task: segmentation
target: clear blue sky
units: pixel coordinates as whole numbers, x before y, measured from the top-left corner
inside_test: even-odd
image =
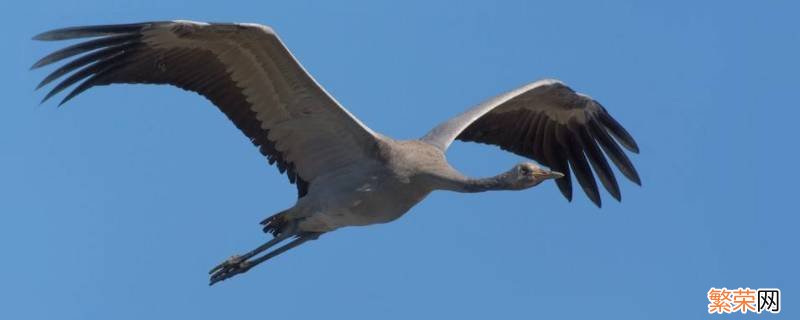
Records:
[[[0,54],[4,103],[0,116],[0,275],[0,318],[5,319],[552,319],[590,319],[599,315],[623,319],[705,319],[709,287],[781,287],[784,313],[759,319],[799,318],[797,182],[800,178],[797,135],[800,34],[797,2],[687,1],[615,2],[529,1],[378,4],[371,2],[254,1],[248,3],[185,1],[88,1],[77,3],[29,0],[11,7],[11,0],[0,4],[4,44]],[[338,230],[219,286],[207,287],[207,270],[220,260],[266,241],[257,224],[262,218],[294,204],[295,191],[222,114],[201,97],[169,87],[125,86],[95,88],[58,110],[53,103],[37,106],[43,94],[32,90],[47,71],[27,71],[35,60],[64,43],[35,43],[29,38],[38,32],[64,26],[172,19],[254,22],[272,25],[311,73],[350,110],[373,129],[398,138],[417,138],[438,122],[496,94],[540,78],[555,77],[601,101],[638,140],[642,155],[634,156],[644,187],[622,182],[623,203],[616,203],[604,192],[604,208],[596,209],[582,194],[568,204],[550,182],[528,191],[470,195],[436,192],[401,219],[391,224]],[[473,175],[489,175],[505,170],[521,159],[487,146],[457,144],[448,155],[458,168]]]

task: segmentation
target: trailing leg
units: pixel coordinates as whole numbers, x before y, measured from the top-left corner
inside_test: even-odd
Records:
[[[214,284],[232,277],[238,274],[246,272],[257,265],[297,246],[308,241],[317,239],[322,233],[312,232],[304,232],[296,235],[295,239],[285,245],[280,247],[257,258],[251,259],[252,257],[274,245],[290,237],[281,234],[263,245],[251,251],[244,255],[230,259],[211,270],[210,285]]]

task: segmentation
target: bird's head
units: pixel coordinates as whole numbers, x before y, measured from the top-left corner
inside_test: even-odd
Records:
[[[526,189],[535,186],[548,179],[556,179],[565,176],[562,173],[543,168],[536,164],[531,162],[524,162],[514,166],[507,174],[507,182],[511,185],[513,189]]]

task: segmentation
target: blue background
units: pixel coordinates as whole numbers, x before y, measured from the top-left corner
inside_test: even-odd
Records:
[[[776,287],[783,290],[783,314],[758,316],[762,319],[797,318],[800,313],[797,248],[798,112],[797,92],[800,49],[797,1],[509,2],[480,1],[430,2],[215,1],[88,1],[77,3],[35,0],[0,4],[4,45],[0,52],[3,105],[0,115],[0,276],[0,319],[286,319],[290,318],[371,319],[445,318],[460,319],[590,318],[649,319],[708,318],[706,294],[710,287]],[[638,139],[642,154],[632,157],[643,179],[642,188],[622,181],[623,203],[616,203],[604,192],[604,208],[596,209],[579,191],[571,204],[563,199],[552,182],[524,192],[501,192],[472,195],[436,192],[396,223],[338,230],[219,286],[207,287],[207,270],[222,259],[266,241],[256,222],[295,203],[295,190],[215,108],[199,96],[167,87],[123,85],[93,89],[58,110],[53,102],[37,106],[44,93],[31,90],[47,72],[27,68],[41,56],[66,44],[31,42],[34,33],[65,26],[175,19],[254,22],[272,25],[303,64],[339,100],[371,128],[397,138],[418,138],[434,125],[487,98],[539,78],[555,77],[599,100]],[[478,176],[497,174],[522,159],[491,147],[458,143],[448,156],[461,171]]]

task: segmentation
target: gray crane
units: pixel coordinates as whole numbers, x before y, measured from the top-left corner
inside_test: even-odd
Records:
[[[91,87],[119,83],[168,84],[203,95],[220,109],[251,141],[267,159],[297,187],[298,197],[296,205],[262,220],[263,230],[274,238],[249,252],[229,258],[211,270],[210,284],[230,278],[305,242],[342,227],[385,223],[397,219],[435,190],[471,193],[498,190],[524,190],[552,178],[566,199],[572,200],[572,174],[591,201],[600,207],[601,200],[593,172],[613,198],[621,200],[620,190],[607,158],[631,181],[640,185],[638,173],[621,147],[638,154],[638,146],[630,134],[596,101],[556,80],[540,80],[495,97],[439,125],[418,140],[397,141],[371,130],[346,110],[307,73],[270,27],[254,24],[208,23],[177,20],[169,21],[64,28],[39,34],[33,39],[46,41],[91,38],[47,55],[33,65],[32,70],[75,56],[43,79],[37,89],[70,74],[50,90],[42,102],[80,81],[60,103],[64,103]],[[523,162],[500,174],[485,178],[466,177],[446,161],[445,152],[454,140],[490,144],[531,159],[550,168],[546,169],[532,162]],[[282,246],[259,256],[263,251],[286,241]]]

